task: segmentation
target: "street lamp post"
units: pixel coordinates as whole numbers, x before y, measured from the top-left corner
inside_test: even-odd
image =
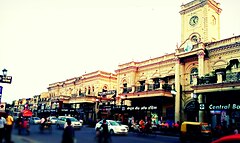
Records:
[[[5,69],[2,70],[3,74],[1,75],[0,76],[0,83],[9,83],[9,85],[12,81],[12,77],[11,76],[7,76],[7,70]],[[3,87],[1,85],[0,87],[0,103],[1,105],[2,91]]]
[[[7,83],[11,84],[12,80],[12,76],[7,76],[7,70],[5,69],[2,70],[3,74],[1,75],[0,76],[0,83]]]
[[[195,118],[195,121],[198,121],[198,95],[196,93],[192,93],[191,96],[194,100],[195,112],[195,116],[194,114]]]
[[[99,107],[99,103],[100,101],[97,97],[95,100],[95,119],[96,123],[97,121],[99,117],[98,118]]]

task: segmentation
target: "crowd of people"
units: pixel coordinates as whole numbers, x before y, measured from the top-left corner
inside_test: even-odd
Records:
[[[239,130],[238,130],[237,126],[233,125],[228,125],[228,126],[224,123],[222,124],[218,124],[214,127],[216,128],[213,128],[213,134],[214,136],[219,138],[220,137],[233,134],[239,134]]]
[[[4,138],[5,140],[5,142],[8,143],[12,143],[11,137],[12,129],[14,122],[13,118],[8,112],[5,118],[1,113],[0,116],[0,143],[4,142],[3,141]]]
[[[139,122],[137,121],[133,122],[132,121],[130,125],[129,125],[131,130],[136,131],[136,130],[139,131],[139,130],[142,131],[149,131],[147,132],[154,131],[159,131],[168,132],[172,132],[176,133],[179,132],[180,128],[180,122],[176,122],[176,123],[169,121],[171,120],[165,121],[158,121],[157,125],[156,122],[152,122],[151,120],[144,121],[142,118]]]

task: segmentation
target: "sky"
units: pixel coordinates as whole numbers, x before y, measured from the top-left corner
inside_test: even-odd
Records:
[[[8,71],[8,76],[12,76],[12,84],[0,83],[3,88],[2,95],[2,102],[6,102],[10,103],[15,100],[32,97],[46,91],[49,84],[61,81],[99,70],[113,72],[117,69],[118,65],[132,61],[141,61],[161,56],[175,51],[177,43],[180,45],[181,35],[181,23],[179,11],[182,3],[186,3],[190,0],[0,0],[0,70],[6,68]],[[232,37],[234,35],[240,35],[240,19],[239,15],[240,11],[240,0],[216,0],[220,3],[223,10],[221,14],[221,39]]]

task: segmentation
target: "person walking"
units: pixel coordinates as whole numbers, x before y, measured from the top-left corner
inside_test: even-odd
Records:
[[[22,118],[21,114],[19,114],[16,122],[17,125],[16,125],[18,129],[18,135],[21,135],[23,122],[23,118]]]
[[[106,121],[106,119],[104,119],[102,125],[101,124],[102,132],[103,143],[107,143],[111,142],[111,138],[110,138],[108,129],[108,125]]]
[[[71,125],[71,120],[69,119],[67,119],[67,124],[68,126],[64,129],[62,137],[62,142],[60,143],[76,143],[75,135],[74,130],[74,129]]]
[[[3,116],[2,118],[2,114],[0,112],[0,143],[4,142],[3,141],[5,129],[6,120]]]
[[[14,121],[12,116],[8,113],[7,112],[6,121],[6,132],[5,137],[6,143],[11,143],[11,137],[12,129]]]
[[[234,132],[233,130],[234,134],[239,134],[239,132],[236,126],[235,125]]]

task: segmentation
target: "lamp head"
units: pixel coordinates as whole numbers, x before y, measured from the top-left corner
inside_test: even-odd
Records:
[[[8,70],[4,69],[1,71],[3,72],[3,76],[7,76],[7,71]]]

